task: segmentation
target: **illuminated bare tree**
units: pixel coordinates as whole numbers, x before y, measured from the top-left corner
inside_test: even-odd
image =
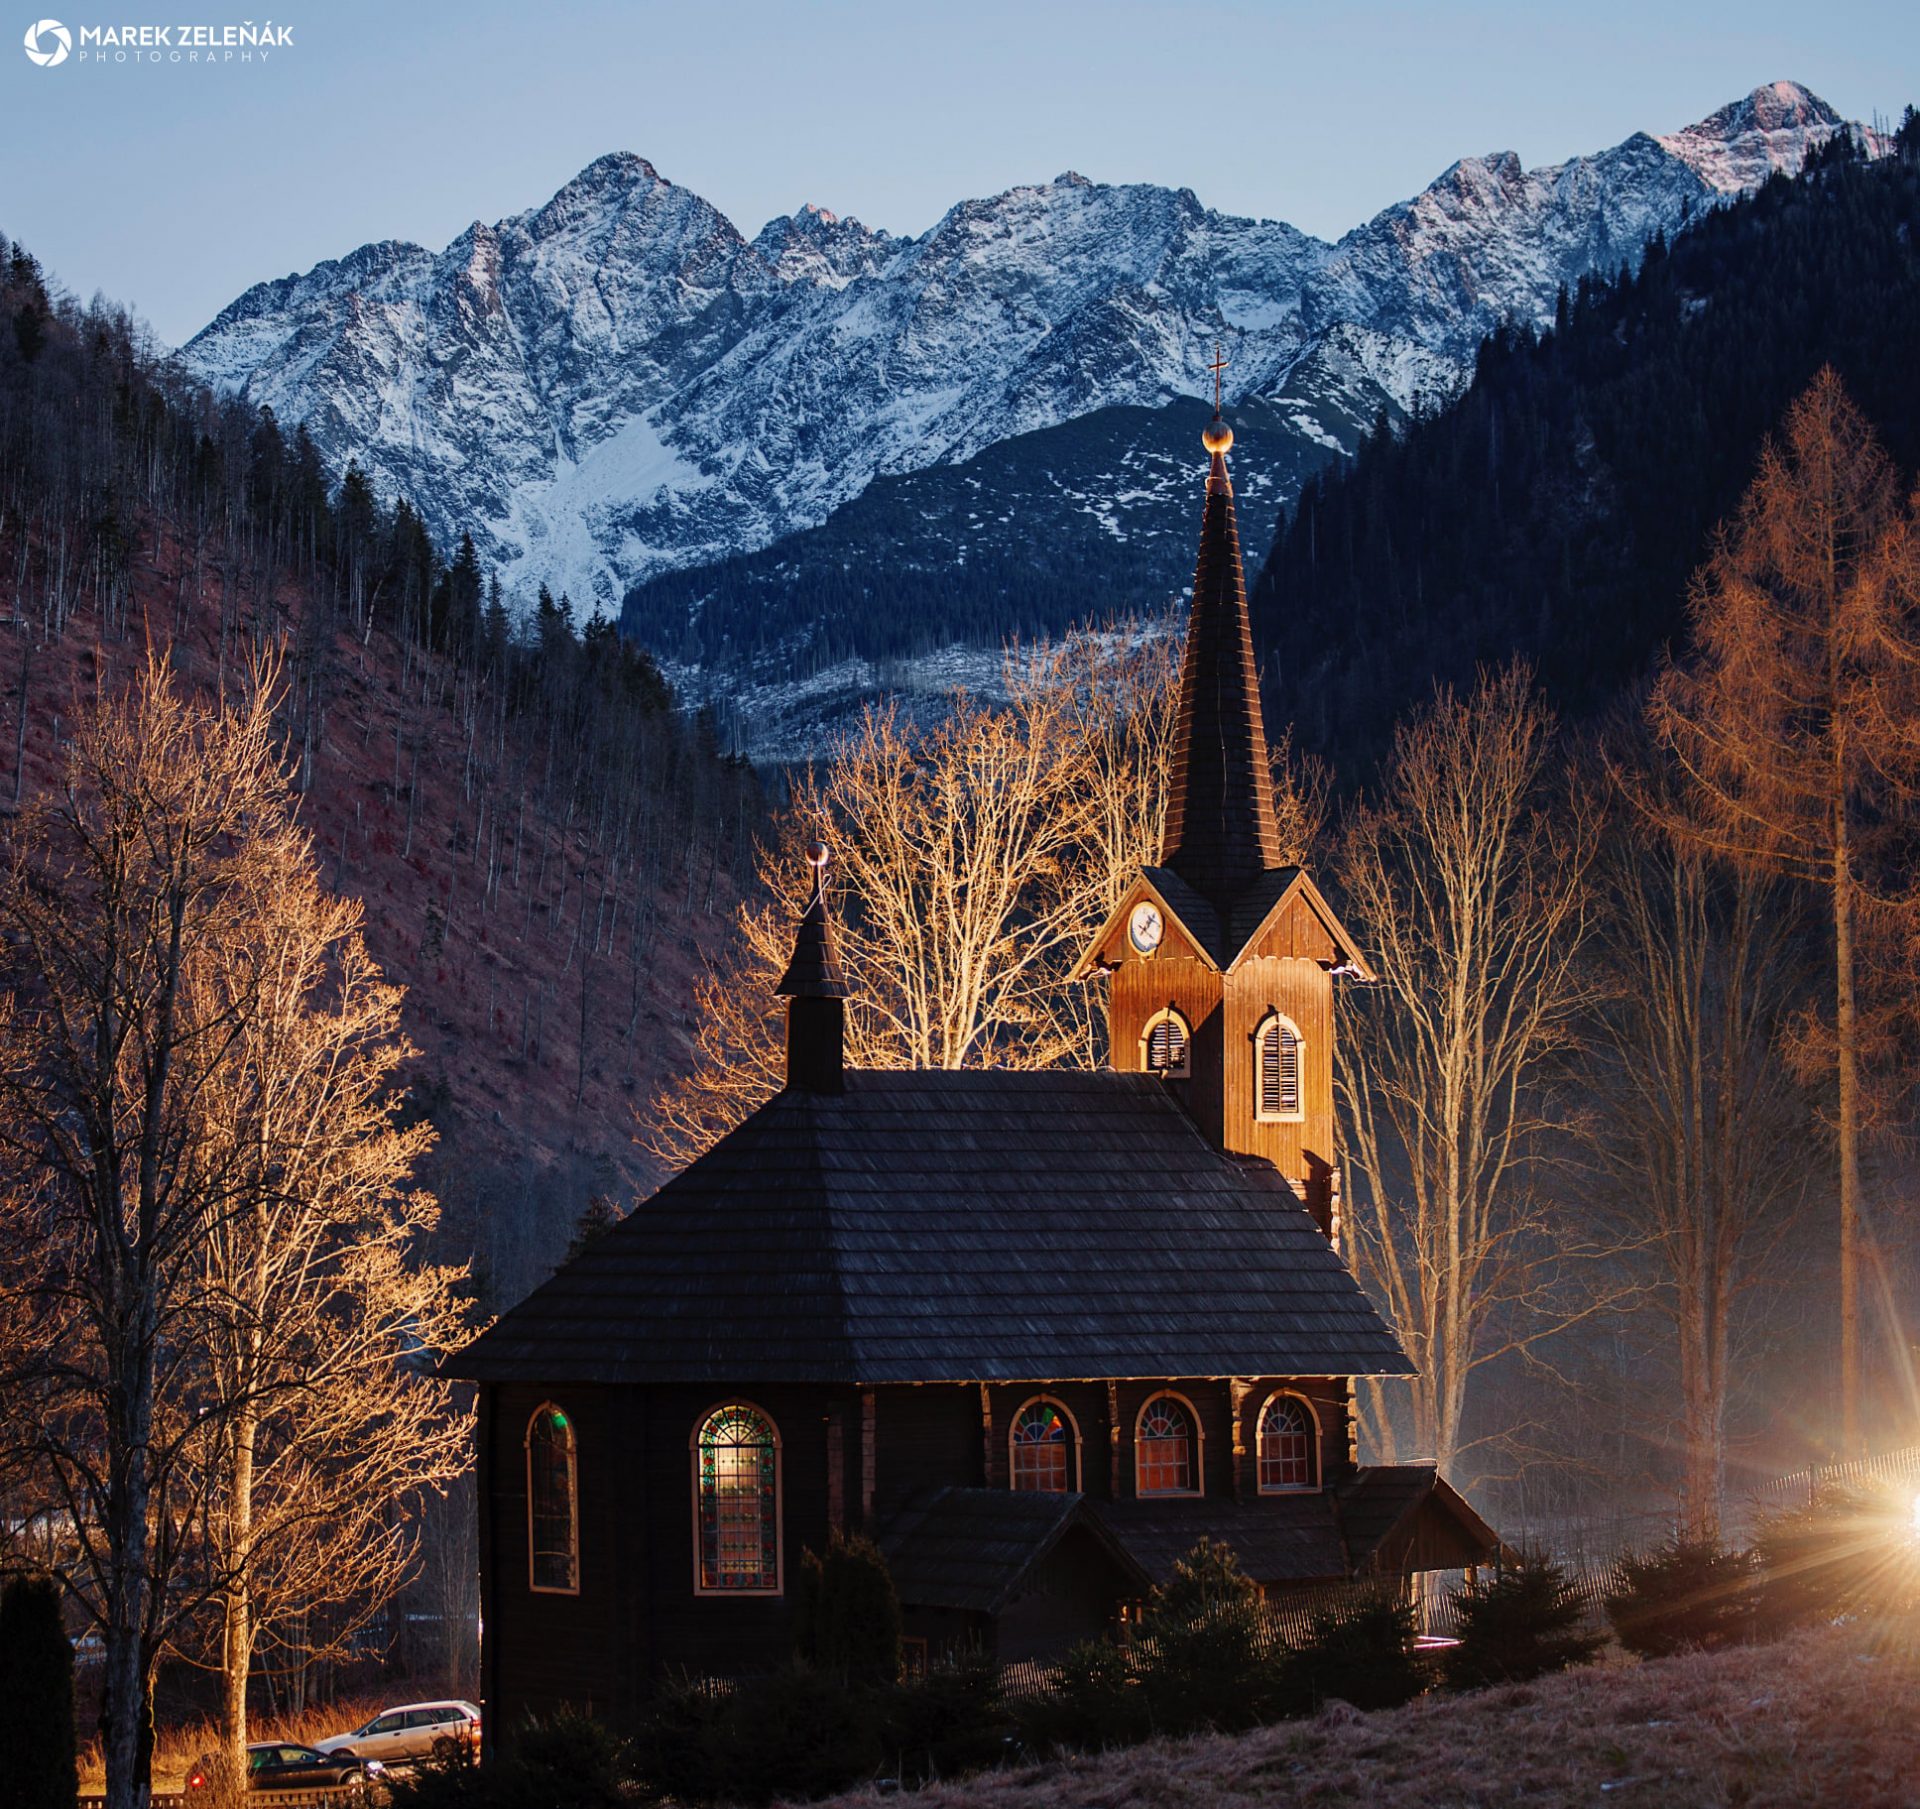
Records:
[[[1898,983],[1916,902],[1904,851],[1920,777],[1920,566],[1913,508],[1903,508],[1891,465],[1836,374],[1827,368],[1788,412],[1781,437],[1769,442],[1739,512],[1694,580],[1690,610],[1695,659],[1664,674],[1650,703],[1650,726],[1687,779],[1684,808],[1662,819],[1705,850],[1821,887],[1828,897],[1833,958],[1830,1014],[1804,1021],[1798,1052],[1807,1070],[1823,1069],[1833,1085],[1840,1232],[1842,1440],[1852,1454],[1861,1440],[1860,1261],[1862,1136],[1889,1102],[1872,1084],[1912,990]]]
[[[190,1460],[201,1429],[178,1397],[193,1368],[205,1236],[234,1203],[239,1151],[204,1134],[203,1097],[240,1034],[232,1011],[202,984],[216,951],[242,944],[259,887],[284,864],[297,834],[288,818],[264,686],[232,715],[184,703],[159,667],[149,666],[128,706],[90,711],[70,748],[64,792],[21,821],[0,891],[8,989],[0,1004],[0,1145],[9,1161],[0,1254],[8,1290],[31,1322],[37,1349],[3,1389],[10,1442],[29,1451],[70,1537],[62,1578],[101,1628],[103,1729],[109,1809],[141,1809],[150,1787],[149,1685],[158,1654],[197,1604],[172,1587],[204,1523],[203,1475]]]
[[[1474,1373],[1593,1310],[1567,1301],[1562,1284],[1578,1246],[1539,1183],[1539,1161],[1550,1126],[1540,1099],[1549,1064],[1566,1050],[1587,995],[1578,959],[1588,920],[1588,875],[1595,849],[1594,813],[1577,791],[1552,779],[1553,718],[1521,666],[1484,679],[1469,699],[1447,692],[1397,731],[1376,802],[1355,810],[1339,861],[1348,922],[1381,977],[1375,986],[1344,994],[1338,1083],[1357,1186],[1348,1212],[1357,1267],[1396,1325],[1417,1373],[1411,1385],[1412,1441],[1451,1475],[1464,1451],[1469,1389]]]
[[[204,985],[238,1031],[206,1094],[209,1134],[238,1151],[231,1206],[210,1226],[202,1248],[210,1477],[206,1553],[218,1587],[223,1744],[236,1776],[245,1756],[248,1681],[257,1660],[296,1665],[346,1650],[353,1634],[398,1592],[416,1555],[416,1521],[405,1508],[423,1490],[441,1488],[466,1467],[469,1431],[446,1386],[425,1372],[433,1357],[464,1341],[463,1271],[421,1262],[419,1251],[438,1219],[432,1198],[408,1185],[412,1166],[432,1140],[430,1125],[399,1126],[393,1075],[412,1050],[400,1032],[401,989],[385,982],[363,945],[361,903],[322,890],[310,848],[301,840],[255,901],[246,939],[215,951]]]
[[[1166,637],[1109,631],[1008,653],[1002,706],[960,695],[936,723],[915,730],[893,710],[871,711],[823,768],[802,775],[759,865],[766,899],[742,906],[735,948],[698,988],[694,1058],[686,1075],[654,1100],[645,1139],[671,1165],[688,1160],[782,1085],[782,1043],[773,986],[789,955],[807,844],[820,838],[832,849],[841,956],[852,984],[846,1058],[860,1067],[1092,1064],[1101,1052],[1098,1003],[1066,974],[1133,870],[1157,857],[1171,735],[1173,654]]]
[[[107,1802],[138,1809],[150,1791],[150,1680],[161,1652],[190,1645],[210,1608],[235,1632],[229,1693],[241,1733],[255,1601],[283,1601],[286,1580],[329,1601],[314,1552],[361,1583],[380,1575],[377,1533],[402,1479],[432,1480],[447,1435],[394,1424],[443,1416],[443,1391],[401,1361],[430,1356],[451,1332],[446,1272],[411,1272],[410,1240],[431,1221],[431,1204],[399,1189],[420,1137],[391,1129],[386,1081],[405,1048],[393,1031],[396,1003],[359,946],[357,911],[319,893],[310,843],[297,825],[274,725],[272,667],[257,669],[234,707],[188,700],[157,662],[125,694],[88,710],[71,747],[64,791],[24,819],[0,886],[7,991],[0,998],[0,1321],[9,1335],[0,1420],[8,1457],[31,1464],[66,1586],[101,1628]]]

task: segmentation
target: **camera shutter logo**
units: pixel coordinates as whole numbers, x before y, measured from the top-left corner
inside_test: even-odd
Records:
[[[69,29],[57,20],[43,19],[28,27],[24,37],[25,52],[31,61],[40,67],[55,67],[65,61],[70,54],[72,41]]]

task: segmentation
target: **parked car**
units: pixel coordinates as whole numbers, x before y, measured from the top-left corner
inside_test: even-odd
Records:
[[[247,1747],[249,1790],[280,1790],[352,1787],[381,1776],[384,1769],[379,1761],[341,1753],[330,1754],[313,1747],[293,1742],[262,1742]],[[185,1782],[188,1793],[206,1789],[215,1764],[212,1755],[204,1756],[190,1771]]]
[[[317,1743],[322,1753],[378,1760],[385,1765],[414,1761],[462,1747],[477,1748],[481,1724],[481,1710],[471,1702],[454,1700],[403,1705],[385,1709],[362,1727]]]

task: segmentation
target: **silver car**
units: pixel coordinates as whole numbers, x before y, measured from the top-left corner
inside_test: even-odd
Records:
[[[477,1751],[482,1714],[476,1705],[462,1699],[402,1705],[385,1709],[361,1728],[318,1742],[317,1749],[324,1753],[376,1759],[385,1765],[411,1762],[458,1748]]]

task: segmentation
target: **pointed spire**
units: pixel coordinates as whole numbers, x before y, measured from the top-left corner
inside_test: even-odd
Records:
[[[775,991],[788,999],[787,1084],[790,1089],[835,1093],[844,1091],[844,1002],[850,991],[839,962],[825,890],[828,851],[823,843],[814,842],[807,856],[814,873],[812,894],[798,924],[792,957]]]
[[[1202,438],[1211,460],[1181,679],[1181,690],[1161,862],[1223,911],[1253,878],[1282,864],[1268,752],[1261,713],[1232,490],[1225,457],[1233,442],[1233,432],[1220,413],[1219,374],[1225,360],[1215,357],[1216,411]]]

